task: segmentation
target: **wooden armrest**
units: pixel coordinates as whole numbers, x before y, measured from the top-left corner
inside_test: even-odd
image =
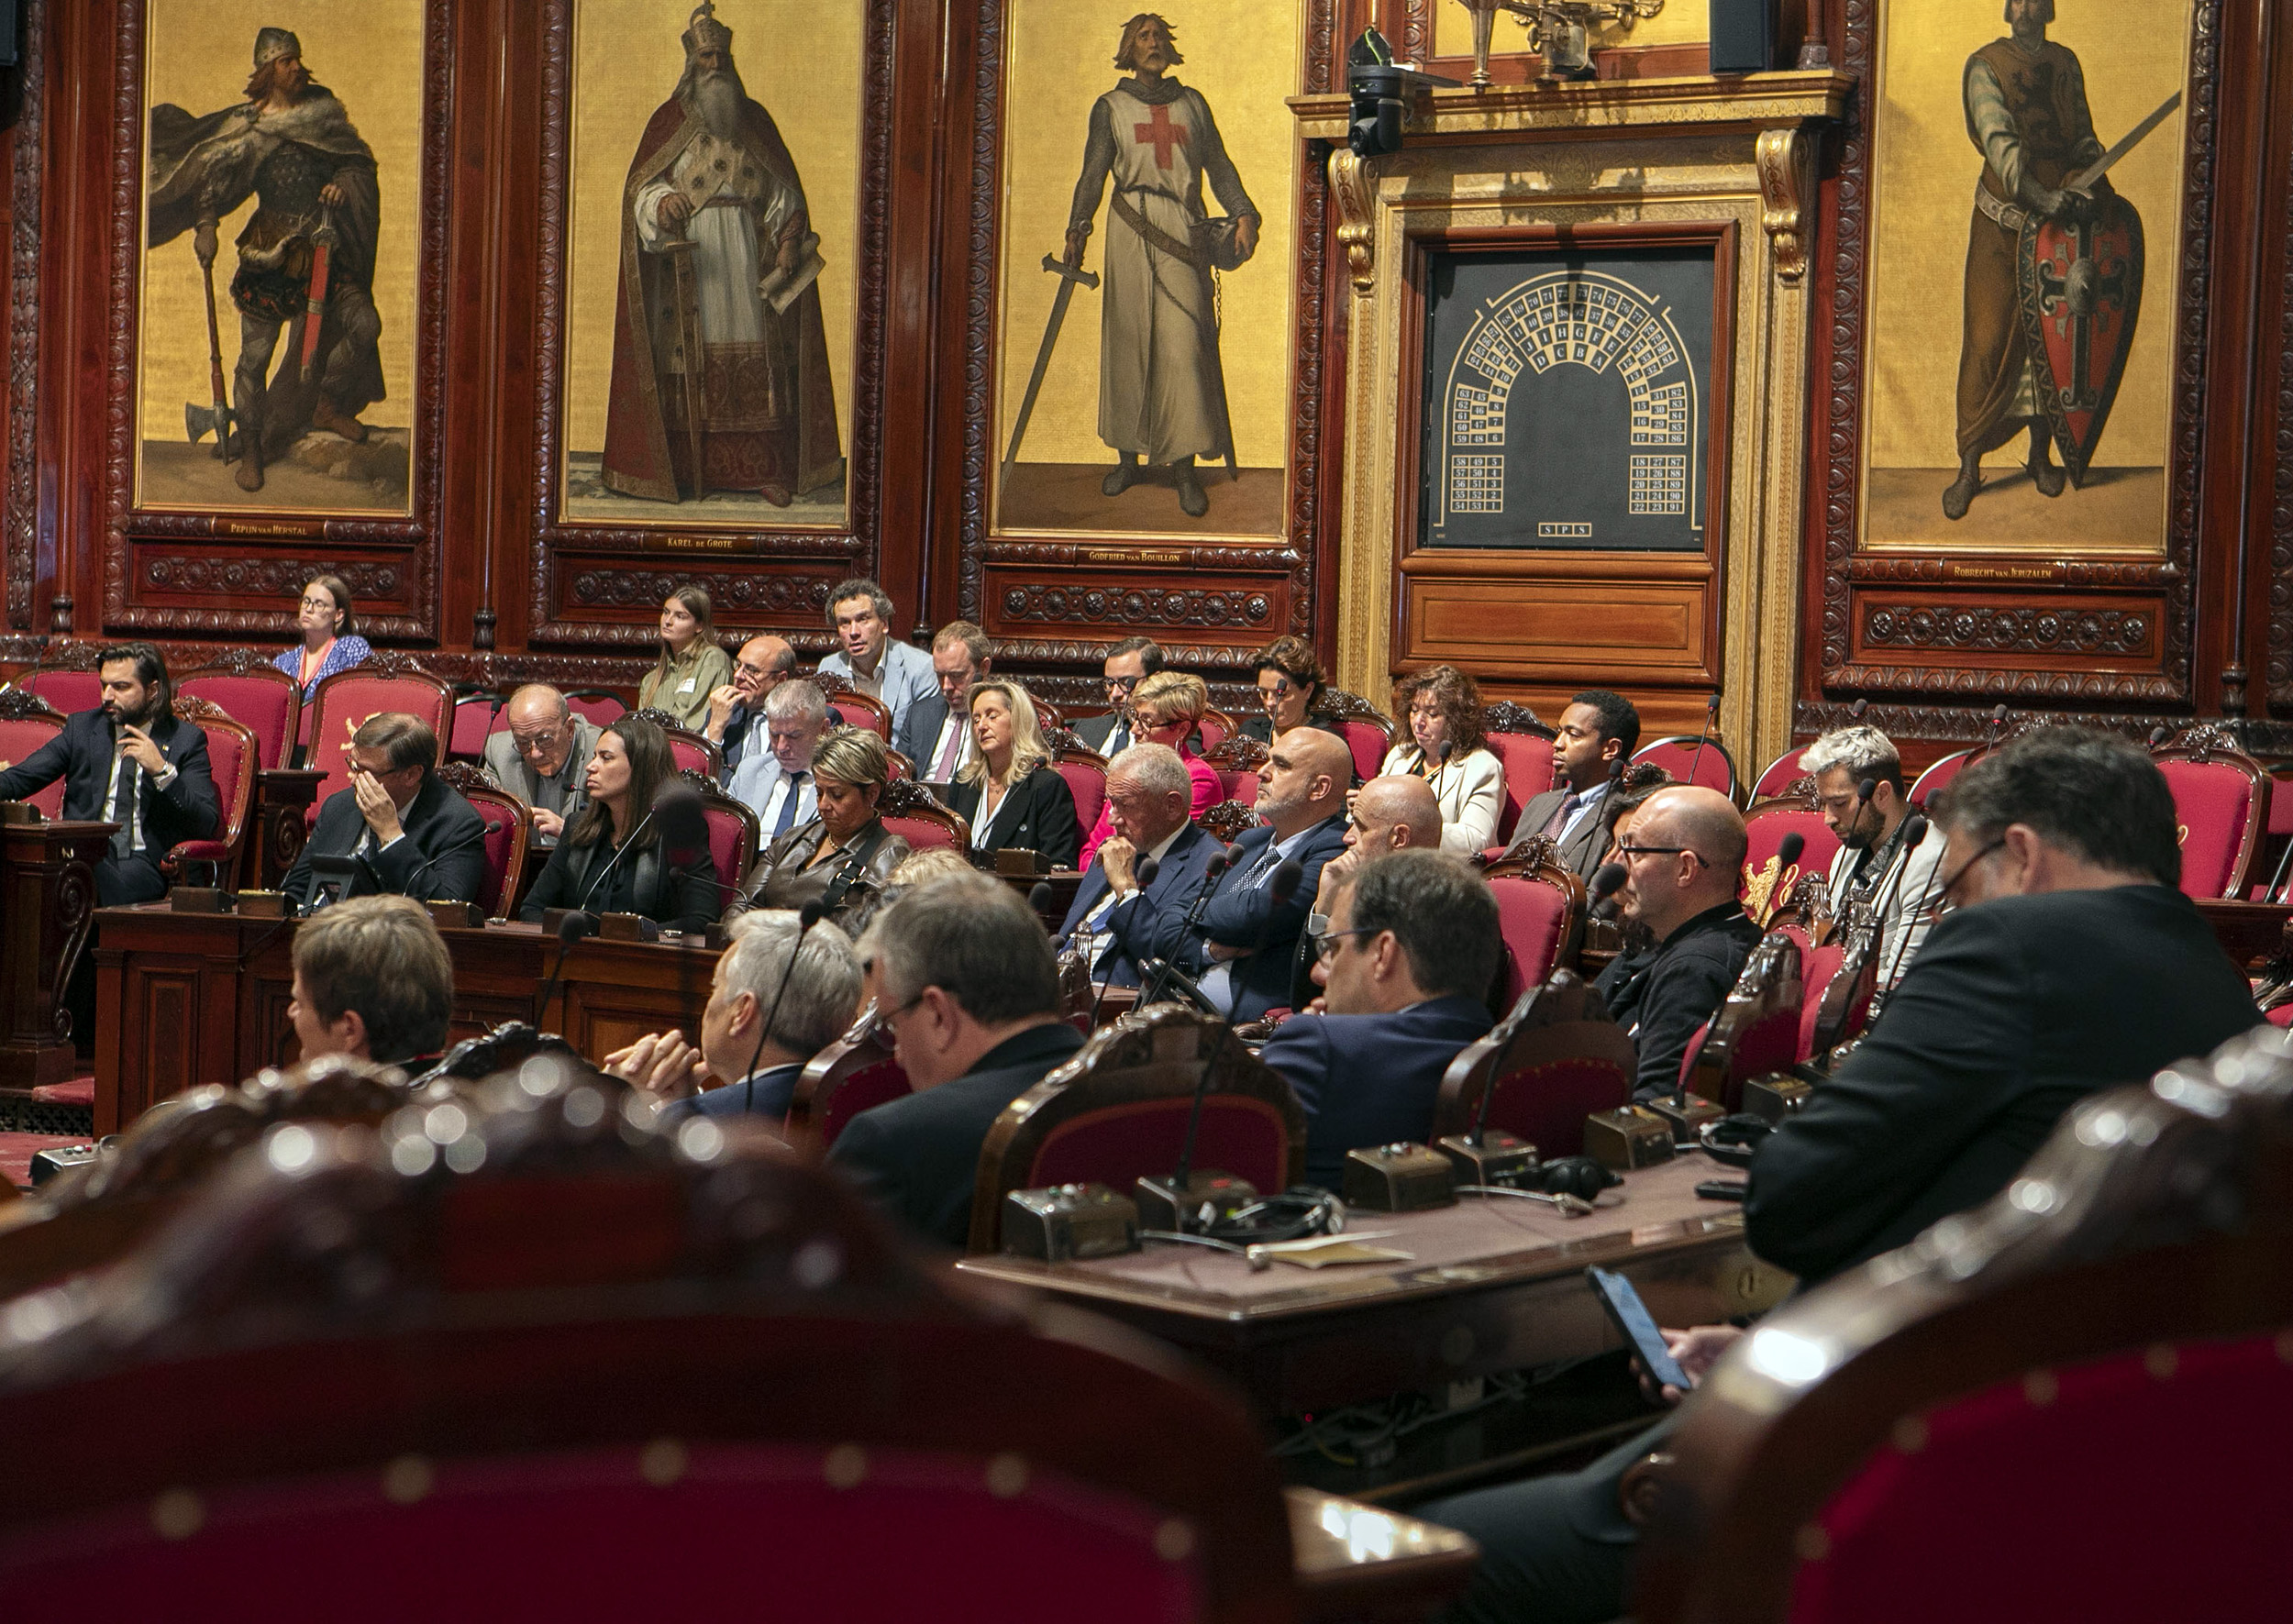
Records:
[[[1293,1550],[1293,1568],[1301,1619],[1347,1618],[1415,1618],[1426,1617],[1463,1589],[1480,1553],[1477,1542],[1461,1533],[1359,1502],[1294,1486],[1285,1489]]]

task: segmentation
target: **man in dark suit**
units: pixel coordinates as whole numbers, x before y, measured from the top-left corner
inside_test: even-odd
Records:
[[[912,1233],[959,1249],[968,1242],[975,1174],[987,1132],[1003,1110],[1082,1047],[1083,1035],[1062,1019],[1056,966],[1049,941],[1031,911],[1012,889],[987,877],[965,875],[935,881],[898,900],[871,928],[862,951],[913,1093],[854,1116],[831,1148],[829,1159]]]
[[[1131,746],[1108,764],[1107,796],[1115,834],[1102,845],[1080,883],[1062,925],[1060,942],[1075,941],[1084,953],[1093,979],[1122,988],[1141,985],[1140,964],[1163,953],[1158,945],[1164,917],[1181,922],[1200,892],[1210,863],[1222,849],[1217,840],[1190,822],[1191,780],[1184,762],[1167,746],[1146,744]],[[1150,882],[1141,885],[1138,869],[1151,856],[1158,867]]]
[[[1312,726],[1301,726],[1279,736],[1263,768],[1254,809],[1263,822],[1235,840],[1228,867],[1204,911],[1199,928],[1187,926],[1183,913],[1166,912],[1158,924],[1158,953],[1197,978],[1210,1002],[1240,1022],[1254,1020],[1291,997],[1291,971],[1324,865],[1343,849],[1346,826],[1346,802],[1354,767],[1346,741]],[[1292,860],[1301,867],[1301,879],[1287,898],[1277,900],[1271,881],[1277,867]]]
[[[765,702],[772,690],[793,675],[797,656],[792,645],[780,636],[765,634],[751,638],[737,651],[732,681],[712,690],[703,733],[711,742],[718,744],[724,754],[723,780],[727,782],[753,747],[762,748],[766,737],[754,726],[765,714]]]
[[[1736,885],[1747,845],[1743,819],[1731,801],[1718,791],[1696,786],[1671,786],[1656,793],[1641,809],[1622,853],[1627,876],[1619,895],[1623,916],[1645,927],[1656,945],[1616,958],[1594,982],[1615,1019],[1634,1039],[1638,1058],[1635,1097],[1644,1099],[1676,1091],[1686,1046],[1723,1001],[1761,933],[1736,901]]]
[[[330,796],[322,807],[315,830],[282,888],[299,908],[308,909],[316,888],[314,856],[362,856],[375,878],[363,887],[426,900],[475,900],[485,879],[484,823],[469,801],[434,775],[438,746],[431,728],[412,714],[384,713],[369,718],[354,732],[348,757],[351,786]]]
[[[66,781],[62,815],[67,819],[116,821],[120,826],[95,868],[98,900],[105,907],[154,900],[167,890],[158,862],[178,843],[215,837],[221,814],[203,730],[173,715],[172,686],[162,655],[149,643],[129,643],[108,651],[98,663],[103,699],[97,708],[72,715],[61,732],[20,763],[0,772],[0,800],[22,801],[61,778]]]
[[[2178,823],[2168,785],[2142,751],[2116,736],[2070,727],[2044,729],[1965,770],[1938,801],[1933,816],[1946,834],[1943,894],[1954,911],[1936,922],[1865,1041],[1756,1154],[1745,1212],[1754,1252],[1813,1285],[1907,1242],[1935,1221],[1998,1196],[2070,1108],[2087,1095],[2212,1049],[2259,1022],[2246,984],[2191,902],[2179,892]],[[1624,1611],[1636,1533],[1619,1510],[1616,1486],[1625,1470],[1657,1444],[1661,1425],[1581,1471],[1421,1505],[1415,1514],[1479,1539],[1485,1558],[1451,1618],[1610,1619]],[[1737,1335],[1730,1326],[1666,1333],[1698,1378]]]
[[[1261,1051],[1264,1061],[1290,1082],[1309,1119],[1306,1160],[1307,1182],[1336,1190],[1348,1150],[1429,1137],[1442,1077],[1460,1050],[1489,1033],[1493,1022],[1483,998],[1497,971],[1501,942],[1497,902],[1487,882],[1459,861],[1436,850],[1399,850],[1365,861],[1338,890],[1318,939],[1315,980],[1324,986],[1326,1014],[1297,1014],[1278,1028]]]
[[[1078,720],[1072,729],[1086,747],[1110,759],[1135,742],[1128,712],[1132,693],[1141,680],[1164,669],[1164,657],[1158,646],[1150,638],[1134,635],[1111,645],[1103,659],[1103,673],[1110,709],[1106,714]]]
[[[1603,809],[1616,774],[1630,759],[1639,738],[1640,721],[1635,708],[1621,695],[1601,689],[1579,693],[1561,715],[1554,745],[1555,787],[1526,801],[1516,825],[1515,838],[1506,856],[1512,856],[1531,836],[1543,834],[1557,842],[1563,865],[1589,881],[1606,856],[1607,835]]]
[[[937,692],[915,701],[893,735],[892,746],[908,759],[919,782],[953,783],[957,770],[976,752],[965,699],[972,683],[991,673],[991,643],[982,630],[971,622],[957,621],[941,627],[935,638],[931,656]]]

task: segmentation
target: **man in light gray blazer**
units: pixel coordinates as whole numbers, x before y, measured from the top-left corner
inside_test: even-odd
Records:
[[[1579,693],[1562,713],[1554,745],[1555,788],[1530,800],[1523,807],[1508,856],[1513,856],[1530,836],[1544,834],[1556,840],[1563,865],[1588,881],[1601,864],[1608,845],[1603,803],[1612,790],[1613,768],[1629,761],[1639,737],[1640,723],[1636,709],[1619,694],[1596,689]]]
[[[891,633],[895,609],[887,592],[872,580],[858,577],[837,585],[831,592],[827,611],[828,623],[838,637],[839,648],[819,661],[819,673],[842,678],[858,690],[881,702],[890,713],[892,738],[899,738],[914,703],[938,696],[939,686],[931,656]]]
[[[515,690],[507,704],[508,732],[489,734],[482,751],[482,763],[504,788],[533,809],[536,845],[546,849],[555,845],[566,824],[587,805],[586,769],[601,730],[586,718],[571,712],[560,690],[537,683]]]

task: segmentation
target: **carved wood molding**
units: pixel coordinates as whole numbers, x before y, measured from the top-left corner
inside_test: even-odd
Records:
[[[1000,607],[1004,620],[1063,624],[1083,621],[1107,624],[1127,635],[1143,627],[1184,626],[1268,632],[1273,606],[1263,591],[1106,587],[1073,583],[1011,583],[1001,588]]]
[[[1346,254],[1348,272],[1357,298],[1367,299],[1375,287],[1375,258],[1373,238],[1376,171],[1374,161],[1363,160],[1345,147],[1332,150],[1326,164],[1327,184],[1340,212],[1336,236]]]
[[[1984,560],[1960,558],[1878,556],[1865,554],[1852,559],[1848,578],[1856,584],[1949,585],[1967,589],[1999,587],[2018,589],[2051,585],[2095,589],[2160,591],[2175,585],[2177,574],[2165,560],[2155,558],[2124,560],[2033,558],[2020,556]]]
[[[2277,333],[2275,469],[2272,515],[2266,681],[2267,701],[2272,711],[2293,706],[2293,164],[2289,164],[2284,207],[2286,223],[2280,262],[2288,271],[2282,288]]]
[[[452,205],[451,118],[455,71],[451,45],[458,0],[428,0],[425,15],[422,131],[422,202],[412,438],[412,517],[406,520],[278,514],[260,508],[231,514],[161,514],[133,510],[136,425],[138,278],[141,267],[146,178],[142,101],[145,6],[123,3],[116,13],[112,148],[113,172],[105,458],[102,478],[106,517],[103,547],[105,625],[137,631],[220,634],[268,632],[291,640],[296,633],[293,609],[246,611],[156,608],[130,601],[129,555],[136,539],[223,544],[238,560],[284,529],[287,545],[307,548],[316,542],[403,548],[407,611],[365,617],[361,627],[378,636],[435,638],[438,635],[438,534],[443,495],[448,244]],[[164,562],[188,568],[204,556],[189,550]]]
[[[789,558],[837,559],[834,580],[874,569],[881,517],[891,149],[892,139],[895,0],[866,0],[862,62],[858,207],[849,436],[846,459],[846,523],[833,531],[758,528],[751,519],[662,526],[593,524],[567,520],[559,512],[571,115],[571,0],[547,0],[542,33],[540,179],[537,246],[537,282],[533,348],[535,426],[530,508],[534,542],[527,584],[532,642],[614,645],[651,640],[651,630],[579,618],[583,581],[594,594],[611,581],[651,574],[650,565],[612,572],[566,561],[568,553],[692,558],[690,536],[735,539],[740,550],[703,555],[720,566],[752,553],[759,569]],[[681,567],[670,573],[676,580],[750,581],[748,572],[706,576]],[[749,602],[770,613],[784,596],[756,580]],[[711,587],[720,610],[728,602]]]
[[[4,545],[6,557],[6,624],[12,629],[28,631],[32,624],[32,595],[39,552],[38,439],[40,341],[40,248],[44,165],[47,0],[28,0],[22,20],[24,49],[17,77],[21,100],[14,133],[13,165],[10,176],[11,224],[9,285],[9,392],[6,499]]]
[[[654,610],[679,584],[700,584],[709,592],[715,614],[726,619],[759,624],[776,617],[801,618],[817,629],[824,647],[831,641],[822,623],[829,592],[843,577],[841,573],[747,573],[695,569],[664,559],[660,563],[615,567],[563,563],[567,604],[589,612]],[[578,621],[583,642],[654,647],[659,634],[649,616],[644,623]]]
[[[1305,555],[1290,547],[1189,547],[1147,549],[1107,548],[1087,543],[996,541],[984,544],[980,554],[984,563],[1029,566],[1121,566],[1158,570],[1180,570],[1189,574],[1216,572],[1288,574],[1305,562]]]
[[[1975,708],[1979,696],[1969,694],[1967,706],[1932,703],[1873,702],[1858,715],[1846,702],[1803,702],[1795,707],[1794,734],[1810,736],[1857,723],[1873,726],[1895,740],[1932,741],[1971,746],[1993,737],[1992,712],[1988,708]],[[2143,741],[2160,724],[2177,728],[2188,723],[2188,716],[2155,712],[2126,713],[2052,710],[2019,717],[2018,723],[2044,722],[2095,727]],[[2293,740],[2293,726],[2284,731]]]
[[[1802,215],[1811,190],[1809,170],[1815,141],[1798,129],[1787,128],[1761,132],[1756,141],[1755,159],[1762,193],[1762,226],[1772,245],[1778,281],[1796,287],[1804,277],[1808,266],[1810,232]]]
[[[1855,553],[1866,402],[1863,388],[1867,306],[1874,69],[1878,20],[1875,0],[1846,0],[1842,66],[1860,86],[1844,129],[1837,181],[1837,241],[1833,244],[1822,462],[1822,569],[1819,645],[1822,685],[1827,692],[1867,688],[1974,694],[2027,694],[2143,703],[2188,702],[2192,690],[2195,601],[2191,587],[2202,473],[2219,65],[2220,0],[2198,0],[2192,25],[2181,231],[2169,461],[2171,495],[2165,558],[2143,561],[2056,560],[2062,584],[2163,589],[2162,675],[2143,678],[2066,677],[2037,669],[1974,671],[1950,665],[1876,668],[1850,664],[1855,587],[1863,580],[1946,580],[1957,561],[1938,558],[1873,559]]]
[[[2149,613],[2139,610],[2057,610],[2044,607],[1985,604],[1877,604],[1866,608],[1862,640],[1865,645],[1915,649],[1974,649],[2044,655],[2070,651],[2087,654],[2141,654],[2150,644],[2154,625]]]

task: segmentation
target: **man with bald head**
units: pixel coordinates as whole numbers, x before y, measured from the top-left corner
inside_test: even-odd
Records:
[[[724,750],[726,782],[740,763],[751,741],[752,723],[763,713],[764,702],[772,689],[793,674],[797,657],[793,647],[781,637],[767,634],[750,638],[739,650],[732,681],[712,690],[703,731],[707,738]]]
[[[515,690],[505,707],[508,732],[489,734],[482,754],[483,763],[504,788],[532,808],[536,845],[546,849],[555,845],[566,823],[587,804],[586,769],[600,730],[586,718],[572,713],[562,693],[548,685],[533,684]]]
[[[1191,823],[1191,782],[1185,762],[1169,746],[1136,744],[1117,754],[1108,765],[1106,792],[1114,834],[1102,844],[1081,881],[1062,927],[1061,942],[1074,941],[1083,952],[1093,979],[1122,988],[1140,986],[1139,963],[1164,951],[1155,945],[1162,917],[1182,918],[1220,845],[1215,838]],[[1150,857],[1157,867],[1150,880],[1141,873]]]
[[[1682,1057],[1696,1031],[1717,1011],[1761,934],[1735,900],[1747,842],[1742,815],[1724,795],[1700,786],[1673,786],[1658,792],[1644,804],[1618,852],[1627,875],[1618,897],[1623,916],[1645,926],[1656,945],[1616,959],[1595,982],[1617,1022],[1634,1036],[1638,1056],[1636,1098],[1645,1099],[1676,1090]]]
[[[1158,953],[1197,978],[1213,1005],[1240,1021],[1255,1020],[1273,1007],[1290,1004],[1291,971],[1324,867],[1345,846],[1346,797],[1354,774],[1350,748],[1345,740],[1314,726],[1302,726],[1279,735],[1260,773],[1261,786],[1253,808],[1264,822],[1241,834],[1231,849],[1229,867],[1202,912],[1200,928],[1187,926],[1184,909],[1164,910]],[[1276,901],[1270,883],[1275,872],[1287,860],[1298,863],[1302,876],[1286,900]]]

